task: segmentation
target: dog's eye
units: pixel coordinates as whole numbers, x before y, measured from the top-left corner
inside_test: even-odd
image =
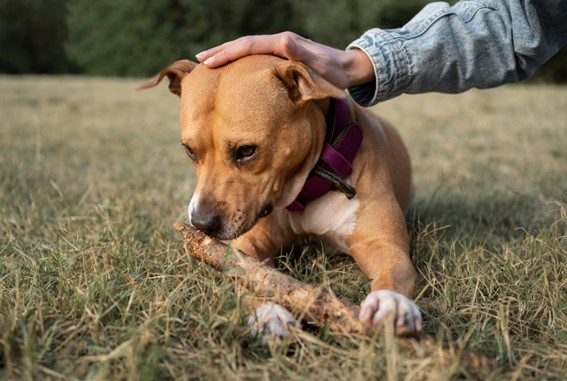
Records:
[[[242,162],[250,159],[255,155],[256,151],[256,146],[252,145],[244,145],[240,147],[239,147],[236,152],[236,162]]]
[[[191,160],[195,161],[197,159],[196,155],[192,149],[188,146],[183,144],[184,150],[185,148],[186,153],[191,159]]]

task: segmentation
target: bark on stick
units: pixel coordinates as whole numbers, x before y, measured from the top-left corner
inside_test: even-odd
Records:
[[[285,307],[295,315],[300,316],[309,323],[319,327],[328,326],[330,330],[345,334],[365,334],[366,328],[358,319],[359,307],[347,301],[343,301],[324,290],[311,286],[280,272],[274,268],[266,266],[255,259],[235,250],[231,250],[224,244],[207,236],[195,229],[185,224],[177,222],[174,227],[183,234],[185,249],[189,255],[210,266],[235,278],[245,287],[259,297],[269,299]]]
[[[257,297],[266,298],[281,305],[310,324],[320,327],[326,326],[332,331],[343,334],[361,336],[367,333],[368,328],[358,320],[359,307],[347,301],[341,300],[328,292],[304,283],[263,264],[255,259],[230,248],[223,243],[209,237],[190,226],[180,222],[175,222],[174,227],[183,234],[185,250],[189,255],[206,264],[234,278],[243,286],[254,293]],[[441,357],[442,362],[450,362],[460,356],[462,366],[472,374],[482,374],[488,369],[494,369],[494,365],[491,360],[483,356],[454,348],[446,349],[432,337],[428,335],[422,335],[417,342],[409,340],[399,340],[396,344],[399,348],[416,356]]]

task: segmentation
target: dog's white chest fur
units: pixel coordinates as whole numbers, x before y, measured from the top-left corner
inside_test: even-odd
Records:
[[[291,228],[296,235],[313,235],[331,243],[341,250],[347,252],[346,239],[352,232],[356,225],[356,220],[359,204],[359,200],[355,198],[350,200],[342,193],[335,191],[331,191],[319,198],[310,202],[302,213],[292,212],[287,214]]]

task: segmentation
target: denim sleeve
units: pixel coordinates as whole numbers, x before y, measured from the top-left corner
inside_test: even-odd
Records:
[[[465,91],[471,88],[488,88],[528,78],[535,72],[536,68],[554,55],[567,42],[567,0],[487,0],[471,1],[463,0],[453,6],[440,2],[428,4],[408,23],[402,28],[389,30],[371,29],[347,47],[347,49],[359,48],[368,55],[374,66],[375,78],[373,82],[349,88],[349,92],[355,101],[364,106],[369,106],[405,93],[412,94],[431,92],[456,93]]]

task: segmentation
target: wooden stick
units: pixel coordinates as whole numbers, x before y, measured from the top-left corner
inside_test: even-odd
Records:
[[[358,319],[359,307],[349,302],[341,300],[324,290],[311,286],[280,272],[274,268],[266,266],[255,259],[235,250],[231,250],[224,244],[208,237],[201,232],[183,223],[177,222],[173,226],[184,235],[184,245],[188,254],[214,268],[235,278],[245,287],[259,297],[270,299],[286,308],[297,316],[301,316],[309,323],[319,327],[328,326],[330,330],[344,334],[365,334],[366,328]]]
[[[253,258],[231,249],[223,243],[209,237],[185,223],[177,222],[173,226],[183,234],[185,250],[189,255],[210,266],[233,277],[242,285],[253,292],[259,297],[267,298],[291,311],[294,315],[303,317],[308,323],[319,327],[328,326],[330,330],[341,334],[362,335],[367,333],[368,328],[358,320],[359,307],[347,301],[342,300],[325,291],[309,285],[265,265]],[[486,374],[487,370],[494,368],[492,361],[483,356],[468,352],[445,349],[432,337],[428,335],[421,335],[418,343],[408,340],[399,340],[397,346],[411,353],[432,356],[440,356],[443,361],[449,361],[456,356],[461,356],[461,363],[470,373],[479,375]]]

